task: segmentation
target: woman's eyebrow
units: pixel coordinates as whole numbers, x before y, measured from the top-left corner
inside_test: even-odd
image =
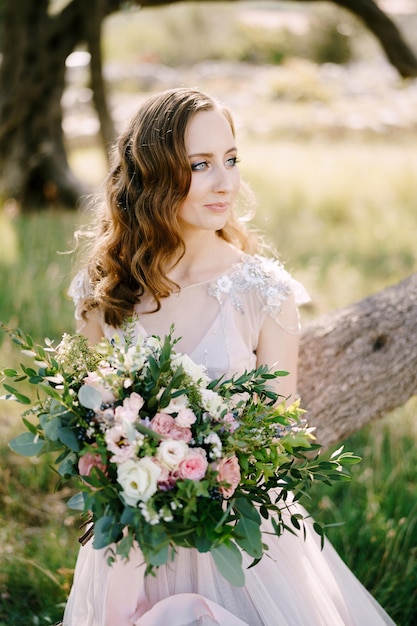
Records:
[[[213,157],[213,153],[199,152],[197,153],[189,154],[188,156],[189,158],[194,157]],[[236,147],[232,147],[225,152],[225,154],[228,154],[232,152],[236,152],[237,150],[237,148]]]

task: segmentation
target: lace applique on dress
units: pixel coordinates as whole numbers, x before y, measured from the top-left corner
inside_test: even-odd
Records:
[[[245,313],[242,299],[240,294],[255,290],[263,304],[263,310],[273,318],[278,319],[282,309],[282,303],[286,301],[292,292],[294,292],[297,304],[303,304],[309,300],[309,296],[301,284],[294,280],[278,261],[257,255],[253,256],[244,255],[241,262],[236,264],[231,272],[226,273],[209,284],[208,294],[216,298],[221,304],[226,293],[230,298],[232,305],[241,313]]]
[[[86,270],[81,270],[75,275],[70,284],[68,291],[68,295],[73,299],[75,310],[75,318],[79,321],[82,317],[82,313],[83,303],[87,297],[91,295],[92,291],[92,287]]]

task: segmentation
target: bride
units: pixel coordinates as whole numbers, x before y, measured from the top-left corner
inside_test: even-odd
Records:
[[[231,114],[209,96],[195,89],[179,88],[152,97],[141,106],[119,140],[113,166],[108,176],[106,201],[99,209],[93,243],[86,266],[75,278],[69,290],[75,301],[78,330],[93,344],[117,334],[123,338],[124,321],[135,313],[134,338],[151,334],[165,336],[174,323],[179,349],[205,368],[212,378],[252,369],[259,364],[275,365],[291,374],[279,380],[278,393],[292,400],[296,398],[299,323],[297,306],[309,300],[305,290],[277,261],[260,255],[256,238],[234,214],[240,186],[238,153]],[[234,587],[220,576],[209,553],[200,553],[193,549],[181,548],[172,563],[159,567],[155,576],[144,576],[145,565],[138,548],[128,560],[107,565],[105,550],[95,550],[90,542],[80,549],[72,588],[64,616],[63,626],[375,626],[394,623],[326,542],[322,551],[317,533],[308,529],[306,538],[286,532],[278,539],[266,521],[262,530],[273,533],[268,536],[269,552],[255,567],[245,570],[246,582],[243,588]]]

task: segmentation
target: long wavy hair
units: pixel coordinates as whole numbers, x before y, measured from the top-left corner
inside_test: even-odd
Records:
[[[201,111],[221,110],[235,135],[234,123],[229,112],[206,94],[194,89],[180,88],[166,91],[149,99],[140,107],[119,139],[114,150],[113,161],[106,183],[106,201],[99,206],[95,231],[90,233],[90,245],[87,263],[88,278],[91,285],[91,294],[85,299],[84,312],[99,307],[107,324],[118,326],[129,316],[145,291],[150,293],[156,302],[154,311],[160,308],[162,299],[180,288],[165,273],[178,262],[185,252],[177,217],[179,208],[189,193],[192,172],[185,146],[185,135],[188,124],[194,115]],[[217,234],[243,251],[252,252],[255,237],[243,222],[232,212],[225,226]]]

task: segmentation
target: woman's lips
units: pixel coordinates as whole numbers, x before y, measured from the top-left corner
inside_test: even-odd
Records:
[[[226,202],[222,202],[220,203],[214,203],[206,204],[205,207],[209,210],[217,213],[221,213],[226,212],[229,208],[230,204]]]

